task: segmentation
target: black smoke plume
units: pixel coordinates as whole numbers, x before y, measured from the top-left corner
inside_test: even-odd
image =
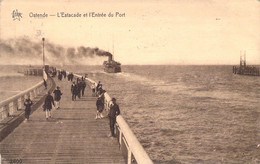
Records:
[[[45,41],[44,46],[44,51],[46,64],[55,65],[65,65],[86,64],[91,64],[95,63],[97,64],[101,64],[105,58],[99,58],[102,57],[107,57],[113,55],[106,51],[102,50],[98,48],[93,48],[81,46],[76,48],[72,47],[67,48],[60,45],[55,44]],[[34,42],[27,38],[19,38],[17,39],[0,40],[0,64],[42,64],[43,56],[43,48],[42,41]]]

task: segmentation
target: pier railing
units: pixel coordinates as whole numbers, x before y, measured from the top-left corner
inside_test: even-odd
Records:
[[[121,151],[127,162],[127,164],[137,163],[140,164],[153,164],[152,160],[150,158],[130,128],[124,119],[120,114],[116,119],[116,134]],[[108,110],[111,103],[111,98],[107,92],[106,91],[104,95],[105,97],[105,109]],[[91,79],[87,78],[84,79],[88,82],[88,86],[94,83],[97,85],[97,83]],[[77,75],[79,74],[74,74],[75,77],[80,78],[83,76]]]
[[[0,121],[4,120],[7,117],[14,115],[16,111],[21,110],[23,107],[24,101],[28,95],[32,101],[42,90],[41,88],[43,88],[43,82],[44,81],[40,82],[34,86],[24,91],[20,92],[20,93],[9,98],[1,102],[0,103]]]

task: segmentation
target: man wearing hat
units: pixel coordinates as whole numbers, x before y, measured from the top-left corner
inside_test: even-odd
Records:
[[[29,120],[30,113],[31,111],[31,107],[33,103],[30,98],[30,95],[28,95],[28,96],[24,103],[25,109],[25,113],[26,121]]]
[[[57,86],[57,90],[56,88],[53,93],[54,93],[54,98],[55,108],[58,109],[60,108],[60,101],[62,93],[61,94],[60,88],[61,87]]]
[[[73,101],[77,100],[76,99],[77,92],[78,88],[77,90],[77,86],[74,81],[73,84],[71,86],[72,100]]]
[[[53,96],[52,98],[51,93],[49,90],[48,93],[45,99],[44,107],[44,111],[46,111],[46,120],[48,120],[48,118],[51,118],[51,114],[52,104],[54,106]]]
[[[110,121],[110,127],[111,135],[108,136],[111,137],[109,136],[115,137],[114,131],[114,127],[116,120],[117,115],[121,114],[120,113],[120,110],[118,105],[116,103],[116,99],[114,98],[112,98],[112,104],[110,108],[109,114],[108,114]]]

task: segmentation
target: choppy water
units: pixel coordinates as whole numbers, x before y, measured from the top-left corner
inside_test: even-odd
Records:
[[[113,74],[102,73],[102,68],[73,67],[74,71],[83,73],[90,72],[89,77],[102,82],[104,87],[112,97],[116,97],[120,106],[123,115],[154,162],[159,164],[186,163],[260,163],[260,77],[242,76],[232,74],[232,66],[123,66],[123,73]]]
[[[101,81],[105,90],[113,97],[117,98],[122,114],[153,161],[158,164],[187,163],[260,163],[260,77],[242,76],[232,74],[232,66],[122,66],[123,73],[112,74],[104,73],[102,67],[92,66],[67,66],[63,68],[78,73],[88,73],[89,77],[97,81]]]

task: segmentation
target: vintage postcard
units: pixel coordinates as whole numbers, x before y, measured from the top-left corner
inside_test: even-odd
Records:
[[[103,0],[92,1],[87,0],[0,0],[0,134],[0,163],[109,163],[169,164],[180,163],[260,163],[260,37],[260,0],[254,0]]]

